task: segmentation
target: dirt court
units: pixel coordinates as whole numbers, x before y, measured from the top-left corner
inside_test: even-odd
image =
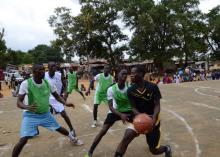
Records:
[[[173,157],[220,157],[220,85],[220,81],[206,81],[204,82],[198,82],[164,85],[159,85],[163,98],[161,101],[161,105],[162,109],[161,114],[162,124],[161,128],[162,132],[161,140],[161,144],[170,144],[173,149]],[[59,134],[50,132],[43,128],[40,128],[40,136],[30,140],[23,150],[20,156],[25,157],[82,157],[88,150],[94,137],[101,128],[91,128],[92,116],[93,93],[84,101],[77,92],[73,92],[68,101],[72,102],[76,105],[76,109],[66,108],[66,109],[76,129],[79,138],[83,140],[85,144],[82,146],[73,146],[66,138]],[[0,100],[0,157],[10,157],[13,147],[19,138],[19,132],[22,115],[22,111],[16,107],[16,98],[8,96],[6,96]],[[113,157],[116,148],[124,133],[125,127],[121,122],[117,122],[104,137],[98,146],[94,153],[94,157]],[[124,157],[154,157],[149,153],[145,138],[142,134],[134,140],[130,145]],[[101,105],[98,114],[100,120],[104,121],[108,108],[106,105]],[[56,117],[62,126],[67,127],[62,118],[58,115]]]

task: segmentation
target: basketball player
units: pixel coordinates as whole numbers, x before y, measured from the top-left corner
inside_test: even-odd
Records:
[[[122,70],[119,72],[118,79],[118,83],[115,84],[108,88],[107,94],[109,107],[110,110],[105,120],[104,124],[102,128],[95,138],[93,142],[87,155],[83,156],[86,157],[92,157],[92,155],[96,147],[99,143],[104,135],[106,134],[109,129],[116,121],[121,120],[122,120],[124,124],[127,121],[132,121],[132,109],[128,99],[127,94],[128,85],[126,81],[127,79],[127,70]]]
[[[56,120],[51,114],[49,111],[49,101],[50,93],[61,103],[69,107],[74,107],[74,105],[70,103],[66,103],[62,97],[56,92],[56,88],[53,86],[49,84],[47,80],[44,80],[45,70],[43,65],[41,64],[37,64],[33,65],[33,77],[26,80],[22,82],[19,92],[17,102],[17,106],[22,109],[26,110],[27,111],[23,112],[23,116],[21,128],[20,133],[20,140],[15,146],[12,153],[12,157],[18,157],[21,151],[30,138],[34,137],[36,135],[38,126],[41,126],[46,128],[52,131],[56,131],[66,136],[68,136],[71,141],[75,144],[78,140],[77,138],[72,136],[72,134],[68,132],[65,128],[61,127]],[[24,104],[23,101],[26,94],[27,96],[27,100],[28,104]]]
[[[55,86],[59,95],[61,95],[62,87],[63,87],[63,83],[64,81],[62,76],[61,78],[61,73],[55,71],[57,70],[55,62],[50,62],[49,61],[48,66],[49,71],[45,73],[45,78],[49,83],[51,85]],[[70,132],[74,137],[76,136],[75,129],[73,127],[69,117],[66,112],[64,108],[63,104],[56,100],[54,96],[52,95],[50,95],[49,102],[53,109],[54,109],[55,113],[59,113],[65,121],[67,124],[70,130]],[[78,145],[82,145],[83,144],[81,140],[78,140],[76,144]],[[64,89],[65,91],[65,88]]]
[[[98,107],[101,103],[102,101],[106,104],[108,103],[107,96],[107,90],[113,82],[113,78],[110,74],[110,67],[107,65],[105,65],[104,68],[104,72],[96,75],[94,78],[94,80],[98,82],[96,86],[96,89],[94,98],[93,115],[94,120],[92,126],[90,126],[94,128],[98,125],[97,121],[97,117]],[[90,93],[91,83],[90,83],[89,87],[86,93],[87,96]]]
[[[77,73],[78,72],[74,71],[74,67],[72,66],[71,66],[67,75],[68,79],[67,77],[68,80],[67,93],[66,97],[65,95],[65,100],[67,100],[69,94],[71,94],[73,90],[74,90],[80,94],[83,98],[85,100],[84,94],[79,90],[78,85],[78,80]]]
[[[131,80],[133,84],[132,85],[128,90],[128,97],[131,103],[134,114],[146,113],[147,114],[151,116],[152,116],[153,122],[153,130],[151,133],[145,134],[148,145],[151,153],[155,155],[159,155],[160,154],[165,153],[165,157],[172,157],[171,152],[171,148],[169,145],[165,146],[161,146],[160,143],[160,135],[161,137],[160,128],[160,104],[161,94],[157,85],[144,80],[144,75],[145,73],[141,66],[135,66],[135,67],[131,69]],[[122,140],[118,146],[114,157],[123,157],[129,144],[134,138],[138,136],[137,132],[134,128],[133,124],[131,124],[126,130],[124,136]]]

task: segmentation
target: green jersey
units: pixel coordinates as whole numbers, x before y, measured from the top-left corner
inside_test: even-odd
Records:
[[[31,77],[30,79],[29,77],[28,82],[28,104],[30,104],[30,105],[34,103],[37,105],[37,109],[36,113],[40,113],[39,114],[43,113],[47,113],[49,110],[49,104],[50,90],[51,92],[49,83],[45,80],[42,80],[42,86],[39,87],[35,85]]]
[[[122,112],[128,112],[132,111],[132,108],[129,100],[127,94],[128,84],[125,85],[126,90],[125,92],[120,90],[117,83],[112,86],[113,95],[116,105],[116,107],[115,105],[117,111]]]
[[[77,85],[77,76],[76,72],[70,73],[69,71],[68,74],[68,86],[72,87],[76,87]]]
[[[107,91],[109,86],[113,83],[113,79],[111,75],[109,73],[109,77],[106,78],[104,75],[104,73],[101,73],[99,76],[98,85],[96,93],[97,94],[101,95],[107,98]]]

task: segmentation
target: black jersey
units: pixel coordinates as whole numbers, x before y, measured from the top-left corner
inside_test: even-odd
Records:
[[[137,86],[138,85],[134,84],[130,87],[128,89],[127,94],[128,92],[128,97],[134,107],[141,113],[145,113],[149,115],[153,115],[155,106],[154,100],[158,100],[161,99],[161,94],[159,89],[157,85],[147,81],[145,81],[144,86],[144,87],[143,91],[139,91]]]

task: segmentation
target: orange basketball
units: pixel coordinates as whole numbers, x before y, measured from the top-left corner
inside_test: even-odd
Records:
[[[152,131],[153,123],[153,122],[152,118],[147,115],[147,114],[142,113],[136,116],[135,117],[133,121],[134,127],[139,134],[144,134],[148,133]]]

